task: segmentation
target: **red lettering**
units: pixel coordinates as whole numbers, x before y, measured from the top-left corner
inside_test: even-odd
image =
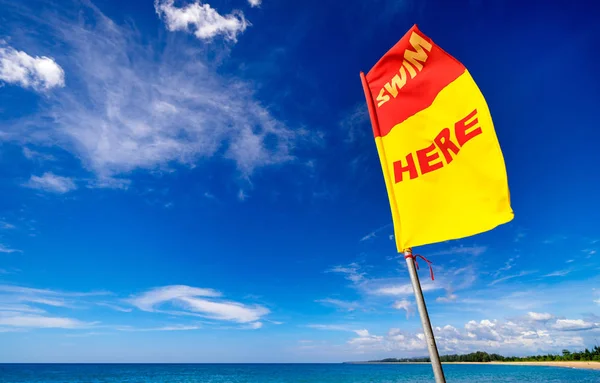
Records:
[[[411,180],[418,177],[417,169],[411,152],[406,157],[407,166],[402,166],[402,161],[396,161],[393,163],[395,183],[400,183],[403,179],[403,172],[408,171]]]
[[[451,163],[464,144],[473,138],[482,133],[482,128],[478,126],[477,109],[475,109],[465,117],[454,124],[456,141],[458,145],[451,139],[451,132],[449,128],[443,128],[438,134],[431,145],[425,148],[416,151],[416,153],[410,153],[406,156],[406,161],[403,165],[403,160],[395,161],[393,167],[395,183],[403,182],[404,177],[404,173],[408,171],[410,179],[414,179],[419,176],[413,155],[415,154],[419,165],[421,175],[440,169],[444,166],[444,162],[440,157],[440,151],[443,156],[447,164]]]
[[[450,135],[450,129],[445,128],[435,137],[434,141],[442,153],[445,159],[448,164],[452,162],[453,158],[452,154],[449,152],[452,151],[456,155],[460,150],[458,146],[451,140]]]
[[[474,130],[467,132],[467,130],[473,127],[478,124],[478,120],[476,117],[477,111],[476,109],[467,116],[456,123],[455,124],[455,134],[458,142],[461,147],[467,142],[474,137],[482,133],[481,127],[478,127]],[[469,122],[467,121],[475,117],[472,121]]]
[[[423,175],[429,172],[439,169],[443,167],[442,161],[439,161],[433,164],[430,163],[436,160],[439,158],[439,154],[436,150],[435,144],[432,144],[428,147],[417,151],[417,156],[421,171],[422,176]],[[431,154],[429,153],[434,152]]]

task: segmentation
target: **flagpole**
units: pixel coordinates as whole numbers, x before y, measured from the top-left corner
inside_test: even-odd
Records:
[[[433,332],[420,283],[415,264],[415,260],[412,254],[412,249],[406,249],[404,253],[417,305],[420,316],[429,353],[432,367],[434,374],[436,383],[446,383],[446,382]]]

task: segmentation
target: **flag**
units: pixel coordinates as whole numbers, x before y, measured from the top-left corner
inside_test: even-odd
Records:
[[[391,209],[396,244],[399,252],[412,247],[466,237],[490,230],[501,224],[511,221],[514,215],[511,208],[507,176],[503,156],[487,104],[479,88],[464,65],[444,51],[414,25],[375,65],[366,75],[360,72]]]

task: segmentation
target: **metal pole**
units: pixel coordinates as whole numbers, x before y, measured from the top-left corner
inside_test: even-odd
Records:
[[[426,341],[435,378],[435,383],[446,383],[445,377],[439,357],[438,351],[435,340],[423,295],[415,265],[415,261],[412,255],[412,249],[407,249],[404,253],[410,276],[420,317],[422,324]]]

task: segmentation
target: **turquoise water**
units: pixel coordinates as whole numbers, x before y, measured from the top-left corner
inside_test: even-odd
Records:
[[[105,383],[261,383],[414,383],[434,382],[430,365],[354,365],[332,364],[188,364],[174,365],[148,364],[144,365],[136,364],[70,364],[0,364],[0,383],[62,383],[66,382]],[[444,365],[448,383],[496,383],[500,382],[521,383],[535,382],[558,383],[600,383],[600,371],[580,370],[554,367],[478,365]]]

